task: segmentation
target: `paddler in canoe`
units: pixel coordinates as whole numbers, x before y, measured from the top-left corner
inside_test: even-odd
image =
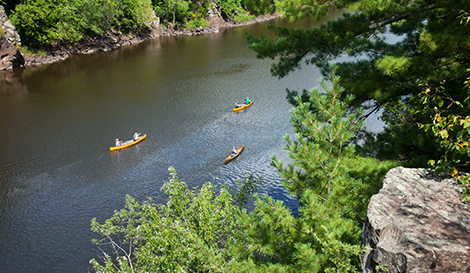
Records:
[[[115,146],[114,147],[110,147],[110,150],[113,151],[120,150],[128,147],[140,142],[146,138],[146,134],[145,134],[141,136],[141,133],[139,133],[135,132],[131,140],[125,141],[126,142],[121,141],[117,138],[115,142]]]
[[[227,157],[224,162],[226,164],[238,156],[239,156],[243,149],[244,145],[241,145],[240,147],[236,149],[234,146],[233,148],[230,155],[228,156]]]
[[[245,104],[239,103],[237,101],[236,106],[233,110],[235,111],[233,112],[237,112],[246,108],[250,106],[253,102],[253,100],[250,100],[248,96],[245,101]]]

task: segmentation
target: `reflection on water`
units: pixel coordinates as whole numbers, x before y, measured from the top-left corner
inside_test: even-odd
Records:
[[[18,76],[12,71],[0,71],[0,96],[6,98],[4,97],[24,98],[24,97],[27,92],[26,86],[22,84]]]

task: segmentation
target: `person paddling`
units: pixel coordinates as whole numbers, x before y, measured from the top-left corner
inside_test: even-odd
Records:
[[[245,104],[246,102],[247,106],[250,102],[249,96],[248,98],[247,96]]]

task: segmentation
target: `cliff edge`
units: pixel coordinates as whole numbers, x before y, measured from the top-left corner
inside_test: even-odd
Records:
[[[462,187],[451,177],[439,176],[424,169],[410,169],[399,167],[389,171],[384,180],[384,184],[380,192],[372,197],[369,204],[363,230],[362,243],[365,248],[362,259],[362,269],[363,273],[380,272],[399,273],[410,272],[416,273],[451,272],[470,272],[470,206],[467,201],[462,200]]]

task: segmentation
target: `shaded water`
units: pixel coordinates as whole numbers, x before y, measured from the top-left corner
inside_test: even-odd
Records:
[[[141,201],[151,196],[155,202],[165,202],[165,197],[159,189],[168,177],[168,167],[173,165],[181,179],[191,187],[199,186],[207,180],[219,185],[226,182],[231,186],[247,172],[265,180],[260,190],[286,202],[290,208],[295,208],[297,201],[288,197],[280,184],[279,176],[270,163],[270,155],[275,154],[282,159],[286,158],[284,135],[292,131],[285,89],[301,90],[315,87],[321,76],[314,67],[306,67],[280,80],[269,75],[270,61],[255,59],[255,53],[246,47],[245,31],[255,34],[266,33],[265,22],[233,29],[221,29],[220,33],[194,37],[163,37],[110,52],[72,57],[62,62],[37,69],[15,70],[14,75],[9,72],[0,72],[0,78],[9,78],[0,93],[0,272],[86,272],[91,269],[89,260],[97,256],[97,250],[90,240],[96,236],[90,230],[91,219],[95,217],[102,222],[123,206],[126,193]],[[147,139],[137,145],[118,152],[108,151],[116,138],[127,141],[135,131],[148,134]],[[222,164],[232,147],[245,144],[245,151],[228,165]],[[249,96],[255,103],[248,109],[236,114],[232,112],[233,105]],[[302,27],[312,27],[313,22],[296,23]],[[288,24],[276,19],[269,23]]]

